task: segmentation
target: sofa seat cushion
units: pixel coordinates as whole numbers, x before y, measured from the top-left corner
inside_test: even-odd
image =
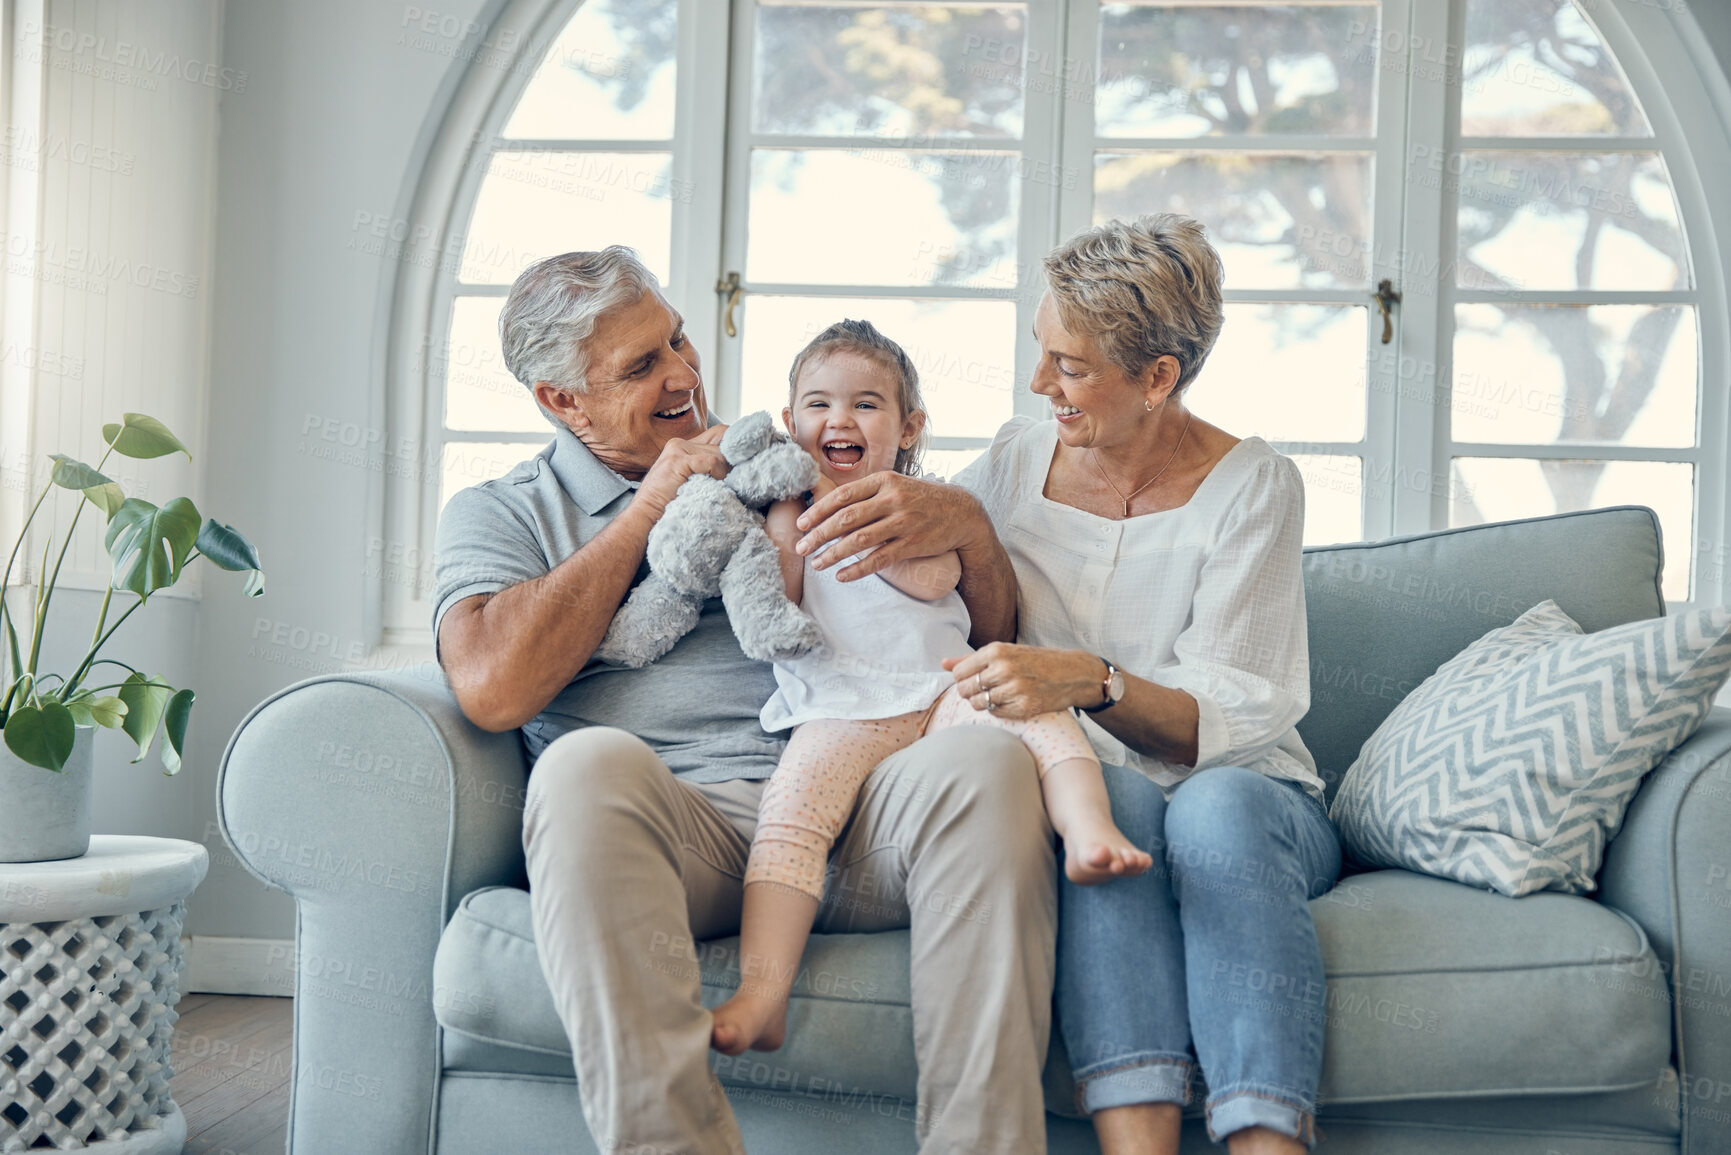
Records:
[[[711,1060],[722,1082],[776,1091],[798,1091],[835,1096],[865,1093],[915,1099],[916,1092],[906,931],[877,934],[812,936],[790,1002],[787,1045],[772,1054],[749,1052],[735,1060],[715,1053]],[[563,1071],[570,1071],[570,1047],[537,959],[528,891],[492,886],[464,896],[442,936],[434,961],[434,1009],[441,1026],[480,1041],[523,1049],[548,1057],[563,1056]],[[713,1008],[732,994],[738,985],[737,938],[700,943],[674,941],[661,945],[670,964],[697,960],[702,974],[704,1004]],[[461,1056],[475,1050],[461,1046],[447,1049]],[[550,1062],[548,1074],[562,1066]]]
[[[1638,926],[1592,899],[1551,893],[1512,899],[1400,870],[1348,876],[1332,893],[1312,903],[1327,970],[1324,1103],[1356,1103],[1529,1094],[1549,1095],[1651,1086],[1670,1061],[1670,1007],[1661,968]],[[915,1099],[915,1075],[906,932],[812,937],[790,1007],[788,1044],[777,1053],[711,1058],[723,1084],[833,1096],[873,1094]],[[528,892],[495,886],[465,896],[441,938],[434,966],[434,1009],[441,1026],[492,1047],[447,1046],[448,1065],[471,1069],[495,1047],[518,1049],[536,1072],[568,1073],[570,1049],[536,958]],[[705,1005],[716,1006],[738,986],[736,939],[666,945],[669,956],[700,963]],[[1251,968],[1226,967],[1205,977],[1211,997],[1278,1000],[1302,1014],[1306,994]]]
[[[1641,928],[1625,916],[1588,898],[1549,892],[1511,898],[1407,871],[1389,870],[1348,876],[1328,895],[1311,903],[1327,970],[1327,1020],[1322,1097],[1331,1103],[1595,1091],[1651,1086],[1671,1060],[1671,1007],[1662,970]]]

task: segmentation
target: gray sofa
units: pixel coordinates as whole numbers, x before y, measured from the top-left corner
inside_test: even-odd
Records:
[[[581,1116],[570,1051],[536,960],[519,830],[528,767],[514,735],[489,735],[466,723],[440,680],[402,672],[315,677],[279,692],[247,716],[230,743],[217,784],[220,822],[231,847],[259,879],[298,898],[290,1150],[296,1155],[593,1151]],[[1398,870],[1348,875],[1313,907],[1326,957],[1330,1009],[1319,1125],[1324,1151],[1625,1155],[1630,1152],[1731,1153],[1731,711],[1720,709],[1646,781],[1608,855],[1593,899],[1545,893],[1514,900]],[[1307,551],[1305,562],[1314,699],[1301,731],[1332,786],[1395,703],[1451,654],[1549,596],[1590,630],[1661,614],[1659,527],[1649,510],[1620,508]],[[789,1044],[779,1053],[716,1062],[752,1153],[912,1152],[914,1076],[905,933],[814,937],[791,1011]],[[1055,1044],[1046,1075],[1050,1150],[1096,1152],[1088,1124],[1072,1116],[1067,1060]],[[666,945],[701,961],[707,1000],[720,1001],[736,980],[731,941]],[[1198,1119],[1186,1123],[1185,1150],[1210,1148]]]

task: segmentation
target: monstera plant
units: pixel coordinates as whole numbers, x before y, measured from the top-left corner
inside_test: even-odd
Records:
[[[0,595],[0,631],[4,636],[5,679],[1,680],[0,717],[5,747],[23,762],[58,773],[72,755],[78,724],[122,730],[137,746],[139,762],[160,730],[164,734],[159,753],[166,774],[178,772],[194,693],[119,660],[98,656],[115,631],[155,593],[174,585],[191,561],[202,556],[221,569],[246,573],[245,594],[262,595],[264,579],[256,549],[236,529],[202,518],[192,501],[181,496],[159,506],[125,494],[120,485],[101,471],[113,454],[145,460],[190,451],[160,422],[144,414],[124,413],[123,422],[102,427],[107,450],[94,467],[56,453],[50,478],[31,508],[0,580],[2,594],[34,519],[55,486],[83,495],[49,570],[54,534],[47,534],[29,620],[13,613]],[[60,570],[77,525],[88,506],[106,518],[105,542],[112,568],[87,651],[75,667],[65,673],[39,671],[44,631]],[[131,604],[115,606],[116,595]]]

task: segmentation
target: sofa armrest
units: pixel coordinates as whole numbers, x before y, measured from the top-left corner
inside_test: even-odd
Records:
[[[1650,982],[1673,1006],[1674,1058],[1680,1078],[1685,1155],[1731,1151],[1731,710],[1716,707],[1693,737],[1673,751],[1642,785],[1608,851],[1599,878],[1601,901],[1631,916],[1645,929],[1660,962],[1661,974],[1631,973],[1631,981]],[[1631,961],[1631,972],[1646,969]]]
[[[224,753],[217,786],[218,822],[226,841],[251,874],[297,898],[293,1079],[289,1111],[289,1152],[310,1155],[339,1151],[426,1155],[440,1064],[434,1002],[474,995],[434,988],[432,966],[440,933],[464,894],[490,884],[526,886],[520,824],[527,772],[517,733],[488,734],[465,720],[441,678],[397,672],[332,675],[299,682],[264,701],[241,722]]]

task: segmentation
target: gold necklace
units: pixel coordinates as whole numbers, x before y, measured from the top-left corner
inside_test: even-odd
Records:
[[[1097,451],[1090,447],[1090,459],[1101,476],[1123,503],[1123,516],[1126,520],[1130,515],[1130,503],[1132,499],[1155,482],[1170,468],[1180,449],[1188,432],[1193,413],[1187,412],[1186,423],[1174,448],[1165,465],[1152,477],[1127,496],[1122,493],[1106,473],[1097,458]]]

